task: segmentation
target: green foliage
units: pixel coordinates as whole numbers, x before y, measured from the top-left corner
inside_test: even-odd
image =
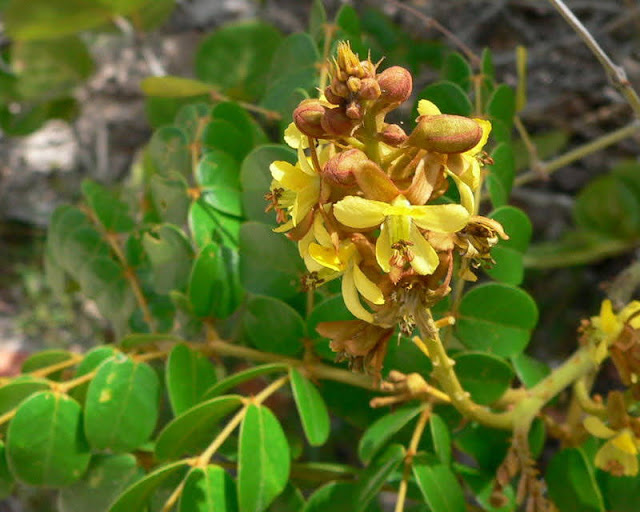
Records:
[[[47,235],[45,263],[57,293],[77,292],[92,300],[113,331],[116,343],[78,355],[59,350],[36,353],[24,362],[21,375],[0,385],[0,425],[6,425],[6,444],[0,445],[0,496],[8,495],[15,483],[60,489],[59,509],[125,512],[165,510],[247,512],[380,512],[379,495],[406,488],[406,511],[463,512],[472,501],[483,510],[516,511],[516,480],[496,484],[495,473],[504,474],[515,432],[528,441],[527,463],[556,446],[546,440],[559,429],[546,428],[537,410],[529,417],[518,409],[534,392],[545,404],[575,380],[524,353],[538,320],[538,306],[528,293],[525,266],[547,266],[586,261],[636,245],[640,230],[638,162],[625,163],[582,189],[573,208],[577,232],[552,245],[529,247],[533,230],[526,212],[509,205],[518,170],[527,165],[522,142],[513,140],[516,112],[527,98],[499,81],[489,49],[473,62],[439,42],[412,38],[379,11],[342,6],[331,21],[319,0],[312,3],[309,32],[284,36],[270,24],[257,21],[224,25],[202,40],[195,57],[195,79],[172,76],[147,78],[141,83],[153,132],[137,163],[140,172],[131,188],[115,192],[91,181],[84,181],[80,206],[62,205],[54,213]],[[489,119],[493,130],[484,154],[432,155],[440,166],[486,162],[478,177],[482,182],[475,208],[503,227],[508,239],[493,233],[491,253],[472,260],[475,232],[471,229],[430,237],[429,243],[455,246],[453,253],[468,251],[468,268],[456,259],[450,274],[432,277],[452,293],[433,309],[447,354],[445,358],[425,348],[436,330],[418,329],[400,294],[387,298],[404,314],[401,326],[381,323],[373,334],[347,309],[340,282],[347,269],[321,275],[330,282],[318,289],[303,290],[305,239],[299,225],[286,237],[276,231],[276,212],[267,210],[274,161],[298,162],[297,151],[281,143],[292,112],[302,99],[316,96],[326,50],[333,52],[343,37],[362,55],[371,54],[417,72],[427,65],[439,73],[439,80],[423,87],[414,98],[432,100],[443,113]],[[0,75],[2,101],[17,101],[29,107],[18,117],[0,110],[0,124],[9,133],[26,133],[52,115],[70,115],[69,95],[93,70],[81,31],[106,29],[114,16],[124,16],[139,29],[153,28],[171,9],[174,2],[39,0],[27,3],[10,0],[4,14],[11,45],[12,74]],[[638,493],[637,479],[615,477],[592,466],[596,450],[582,447],[557,451],[545,472],[548,494],[560,510],[635,511]],[[376,350],[386,358],[379,376],[349,372],[340,357],[367,368],[367,357]],[[544,159],[566,145],[566,133],[550,133],[532,139]],[[332,247],[343,233],[333,212],[314,204],[316,217],[326,217]],[[374,253],[371,238],[349,232],[347,239]],[[460,388],[443,386],[442,373],[452,371]],[[465,193],[452,182],[441,203]],[[347,447],[348,452],[353,464],[332,463]],[[318,330],[343,329],[330,343]],[[478,285],[461,282],[480,266]],[[575,366],[594,359],[585,349]],[[556,375],[567,381],[558,390]],[[389,145],[380,162],[394,152]]]

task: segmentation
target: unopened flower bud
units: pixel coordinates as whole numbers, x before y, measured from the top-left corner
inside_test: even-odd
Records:
[[[361,166],[368,159],[365,153],[357,149],[352,149],[342,152],[336,155],[327,162],[322,170],[322,177],[331,184],[343,187],[350,187],[356,184],[354,171]]]
[[[333,109],[326,109],[321,122],[322,128],[329,134],[336,136],[350,136],[354,128],[355,124],[353,120],[346,116],[342,109],[338,108]]]
[[[327,86],[329,87],[326,87],[324,93],[325,97],[329,103],[336,105],[340,105],[344,102],[344,98],[335,94],[331,86]]]
[[[412,89],[412,77],[409,71],[404,68],[398,66],[394,66],[385,70],[376,77],[381,90],[380,101],[386,104],[399,104],[405,101],[411,95]]]
[[[474,147],[482,138],[482,129],[478,123],[471,119],[462,116],[442,114],[443,115],[430,115],[420,116],[416,127],[407,141],[408,145],[444,154],[464,152]]]
[[[402,144],[407,140],[407,136],[405,132],[399,125],[395,124],[386,124],[383,129],[380,133],[380,140],[385,143],[396,148]]]
[[[352,101],[346,106],[345,113],[348,118],[354,120],[358,120],[362,119],[363,115],[362,108],[360,104],[356,101]]]
[[[337,96],[342,98],[346,98],[349,96],[350,92],[347,86],[344,82],[334,79],[330,86],[333,93]]]
[[[361,87],[361,80],[358,78],[354,76],[350,76],[347,81],[346,83],[348,88],[351,93],[358,93]]]
[[[361,86],[358,95],[360,99],[365,100],[375,100],[379,98],[381,94],[380,86],[378,82],[373,78],[366,78],[361,81]]]
[[[374,78],[376,74],[376,66],[369,60],[364,60],[359,63],[360,64],[363,70],[365,79],[366,78]]]
[[[302,101],[293,113],[293,120],[296,126],[303,134],[317,138],[322,138],[326,137],[326,132],[322,126],[322,120],[326,110],[319,100],[310,99]]]

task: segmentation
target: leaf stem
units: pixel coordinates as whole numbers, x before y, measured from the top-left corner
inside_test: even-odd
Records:
[[[271,110],[249,103],[239,100],[233,99],[225,95],[214,89],[208,92],[211,98],[214,102],[226,102],[233,101],[245,109],[262,115],[269,120],[276,121],[282,119],[282,116],[279,112]]]
[[[640,131],[640,120],[635,120],[625,126],[604,135],[574,149],[554,159],[547,162],[539,162],[538,167],[535,167],[515,178],[514,182],[514,186],[520,186],[540,178],[548,176],[557,170],[564,167],[569,164],[593,153],[634,135]]]
[[[409,477],[411,473],[413,459],[418,449],[418,445],[428,421],[431,413],[431,407],[428,406],[424,408],[419,417],[415,427],[405,456],[403,474],[398,490],[397,500],[395,505],[394,512],[403,512],[405,503]]]

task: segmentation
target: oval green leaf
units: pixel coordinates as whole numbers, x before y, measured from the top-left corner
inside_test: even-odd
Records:
[[[251,380],[260,376],[287,370],[288,369],[288,365],[281,363],[272,363],[251,368],[237,372],[229,376],[215,384],[205,393],[204,398],[208,400],[209,399],[214,398],[220,395],[244,382]]]
[[[87,393],[85,405],[84,425],[87,438],[93,448],[98,450],[109,449],[115,452],[126,452],[137,448],[148,440],[157,423],[160,394],[160,384],[157,376],[153,369],[145,363],[136,362],[123,355],[119,355],[101,365],[89,386]]]
[[[464,295],[460,307],[456,330],[459,339],[467,346],[472,349],[489,352],[506,357],[514,356],[523,351],[529,341],[531,333],[537,322],[538,312],[535,301],[522,289],[503,284],[489,283],[477,286]]]
[[[178,416],[201,401],[204,394],[216,381],[215,369],[209,360],[200,353],[195,351],[185,344],[177,344],[171,351],[167,362],[165,374],[166,386],[174,415]]]
[[[97,455],[92,459],[88,470],[82,479],[70,486],[61,489],[58,500],[58,506],[59,512],[77,512],[81,511],[106,512],[117,497],[130,485],[144,476],[144,472],[137,464],[136,458],[130,454],[123,454],[119,455]]]
[[[466,512],[467,509],[463,491],[452,470],[445,464],[430,462],[418,459],[412,465],[413,473],[421,492],[426,502],[431,510],[441,512]]]
[[[82,412],[79,404],[67,396],[49,391],[41,391],[22,402],[8,428],[6,448],[9,466],[16,478],[26,484],[35,486],[60,487],[71,484],[80,479],[88,467],[90,459],[90,450],[82,430]]]
[[[416,109],[418,100],[425,99],[431,101],[439,108],[442,113],[466,116],[470,116],[472,111],[472,105],[470,100],[466,93],[458,84],[448,81],[441,81],[432,84],[426,87],[420,92],[416,101]]]
[[[288,442],[277,419],[269,409],[263,406],[249,405],[240,430],[238,479],[238,491],[240,512],[263,512],[270,504],[284,489],[289,478],[290,462],[290,455]]]
[[[312,446],[319,446],[325,443],[328,438],[330,431],[330,420],[326,405],[321,395],[313,384],[296,369],[292,367],[290,370],[291,385],[294,398],[306,437]]]
[[[178,476],[182,473],[186,473],[188,466],[187,461],[180,461],[162,466],[136,482],[127,489],[118,498],[109,508],[109,512],[136,512],[146,510],[147,502],[156,489],[172,477]]]
[[[272,352],[293,356],[301,353],[303,349],[302,339],[305,335],[305,324],[299,313],[287,304],[275,298],[264,296],[252,296],[248,303],[243,318],[243,328],[247,338],[257,348],[263,351]]]
[[[389,439],[406,425],[416,416],[420,413],[422,406],[418,405],[406,405],[393,412],[383,416],[370,425],[361,437],[358,448],[358,453],[360,458],[365,464],[369,463],[382,447],[385,446]]]
[[[512,368],[506,361],[494,355],[478,352],[466,352],[455,356],[455,370],[462,387],[471,394],[473,401],[483,405],[488,405],[500,398],[509,387],[514,375]]]
[[[238,508],[235,484],[230,475],[221,467],[214,465],[210,465],[205,468],[195,468],[191,470],[187,477],[182,491],[178,508],[178,512],[237,512]]]
[[[186,411],[166,425],[157,437],[155,449],[155,455],[157,459],[163,461],[179,457],[184,454],[192,454],[205,447],[215,436],[215,428],[221,419],[242,405],[242,397],[238,395],[230,395],[215,398],[201,403]]]

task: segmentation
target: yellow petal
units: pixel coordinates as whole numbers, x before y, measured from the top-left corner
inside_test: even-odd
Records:
[[[290,219],[290,220],[274,229],[273,227],[272,231],[278,233],[282,233],[286,232],[290,230],[294,227],[293,220]]]
[[[598,451],[595,458],[595,466],[608,472],[609,471],[617,466],[621,467],[622,469],[621,475],[628,476],[635,476],[638,472],[638,462],[637,455],[622,451],[610,440],[605,443]]]
[[[325,267],[341,272],[345,270],[345,262],[341,261],[338,253],[334,247],[325,247],[315,243],[310,243],[308,249],[309,255],[319,264]]]
[[[415,224],[424,229],[442,233],[454,233],[466,226],[470,218],[470,214],[464,206],[455,204],[448,204],[446,205],[435,205],[415,206],[411,207],[413,211],[412,216]]]
[[[459,192],[461,203],[469,213],[469,214],[473,215],[474,213],[475,204],[474,195],[469,185],[465,183],[457,176],[449,170],[447,168],[447,173],[455,182]]]
[[[439,109],[435,104],[428,100],[423,99],[418,102],[418,112],[420,116],[429,115],[439,115],[442,113]]]
[[[295,149],[302,147],[303,149],[308,147],[308,137],[302,134],[298,129],[292,121],[287,128],[284,133],[284,139],[287,144],[291,147]]]
[[[640,328],[640,315],[636,315],[640,309],[640,301],[635,300],[625,306],[618,316],[622,322],[627,322],[635,313],[635,316],[631,320],[630,325],[635,329]]]
[[[614,437],[611,441],[618,449],[626,453],[637,455],[638,451],[636,445],[634,441],[634,437],[629,429],[623,429],[618,435]]]
[[[600,316],[601,328],[604,333],[608,334],[612,334],[616,332],[620,327],[618,320],[615,314],[614,314],[611,301],[609,299],[605,299],[602,303],[600,312]]]
[[[389,234],[389,230],[385,223],[382,223],[380,234],[376,242],[376,259],[381,269],[386,273],[390,272],[390,260],[392,255],[391,242]]]
[[[298,163],[302,171],[309,176],[315,177],[317,174],[309,160],[300,146],[297,151],[298,155]]]
[[[437,254],[433,247],[429,244],[418,230],[412,223],[411,227],[409,240],[412,242],[411,251],[413,255],[413,258],[410,263],[413,268],[418,274],[425,275],[429,275],[434,272],[439,263],[439,259]]]
[[[385,301],[382,292],[379,287],[366,276],[355,262],[352,262],[354,279],[356,288],[361,295],[371,302],[378,305],[384,304]]]
[[[314,218],[313,230],[313,234],[320,245],[327,246],[332,246],[332,240],[330,235],[328,231],[324,225],[323,218],[321,214],[316,214]]]
[[[492,128],[490,121],[476,118],[473,120],[478,123],[482,130],[482,136],[479,142],[471,149],[464,153],[466,155],[474,156],[480,152],[486,144]]]
[[[354,277],[353,266],[349,266],[343,276],[342,283],[342,291],[343,299],[348,310],[356,317],[369,323],[373,323],[373,315],[362,306],[356,286]]]
[[[301,221],[309,212],[314,205],[318,202],[319,196],[319,190],[320,184],[318,180],[317,182],[310,182],[306,187],[299,191],[294,202],[292,214],[294,225]]]
[[[385,217],[385,212],[389,205],[383,202],[370,200],[355,196],[348,196],[343,199],[334,205],[333,210],[334,214],[338,221],[347,226],[355,228],[367,228],[374,227],[382,223]]]
[[[297,192],[304,189],[312,180],[310,176],[305,173],[299,168],[285,161],[275,161],[270,166],[271,173],[274,179],[280,183],[283,187]]]
[[[583,420],[583,424],[586,430],[592,435],[599,438],[607,439],[614,436],[616,432],[604,424],[604,422],[599,418],[595,416],[588,416]]]

